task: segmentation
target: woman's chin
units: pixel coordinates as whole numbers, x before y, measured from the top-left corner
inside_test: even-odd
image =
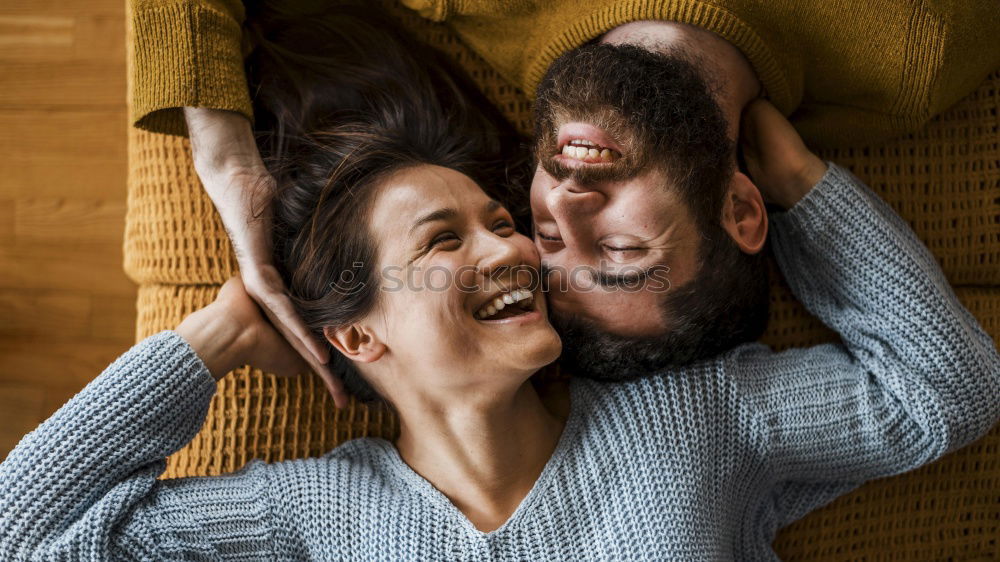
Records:
[[[517,350],[517,354],[521,359],[525,370],[537,371],[557,360],[562,350],[562,342],[553,327],[549,326],[547,330],[540,330],[532,335],[529,344],[524,346]]]

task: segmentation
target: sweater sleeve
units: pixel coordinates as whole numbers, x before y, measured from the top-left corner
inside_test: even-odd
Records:
[[[1000,419],[1000,358],[991,339],[957,299],[932,255],[892,209],[847,171],[831,163],[826,176],[792,210],[774,217],[772,238],[776,258],[795,295],[816,316],[840,335],[842,343],[766,355],[741,368],[744,397],[775,479],[807,481],[861,481],[908,471],[980,438]]]
[[[241,27],[246,13],[241,0],[128,0],[128,11],[131,30],[129,37],[131,60],[129,66],[130,121],[137,127],[155,132],[179,135],[188,134],[181,107],[187,106],[202,107],[239,112],[252,120],[252,108],[243,65],[242,32]]]
[[[105,371],[34,431],[27,435],[0,465],[0,548],[5,560],[218,559],[239,555],[273,560],[265,464],[256,462],[239,472],[221,477],[157,481],[165,466],[165,457],[188,443],[202,426],[216,384],[205,365],[184,339],[169,329],[143,340],[113,362]]]

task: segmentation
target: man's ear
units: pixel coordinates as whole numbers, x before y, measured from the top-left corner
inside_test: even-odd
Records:
[[[329,326],[324,327],[324,336],[338,351],[350,360],[365,363],[370,363],[376,361],[382,357],[387,349],[384,343],[365,325],[358,323],[338,328]]]
[[[759,189],[745,174],[737,171],[730,182],[724,203],[722,218],[722,225],[740,249],[747,254],[755,254],[761,251],[767,239],[768,227],[768,219],[765,205]]]

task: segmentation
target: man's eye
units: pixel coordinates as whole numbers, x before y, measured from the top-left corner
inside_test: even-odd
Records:
[[[560,239],[561,238],[547,236],[541,233],[536,231],[537,236],[541,239],[543,240],[552,241],[559,241]]]
[[[617,252],[638,251],[644,248],[638,247],[622,247],[604,246],[608,251]]]

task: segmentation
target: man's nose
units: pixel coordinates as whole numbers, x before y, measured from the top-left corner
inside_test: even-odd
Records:
[[[605,206],[606,196],[602,192],[588,189],[581,189],[576,185],[564,183],[551,188],[546,195],[545,203],[552,217],[559,229],[560,235],[567,248],[574,248],[586,243],[582,238],[588,230],[594,216]]]
[[[570,181],[566,181],[550,189],[546,196],[546,204],[551,212],[558,222],[568,221],[567,222],[594,214],[599,211],[606,201],[605,195],[600,191],[584,187],[577,183]]]

